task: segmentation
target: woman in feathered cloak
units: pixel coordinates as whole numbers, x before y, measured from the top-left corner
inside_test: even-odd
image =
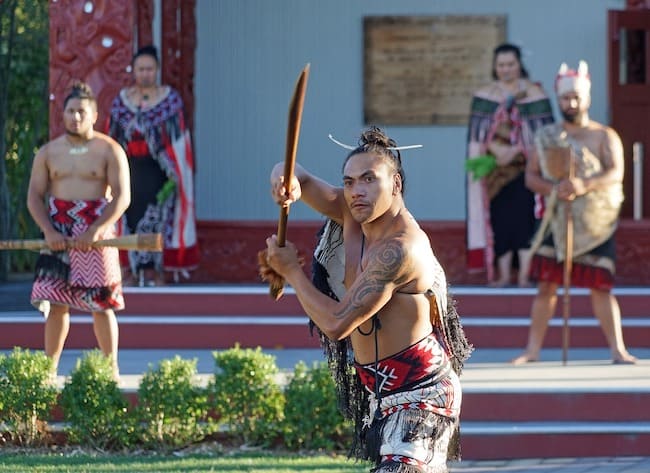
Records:
[[[495,49],[493,64],[493,82],[478,90],[473,97],[467,140],[467,167],[470,172],[467,178],[467,264],[470,271],[487,271],[487,281],[496,286],[504,286],[510,284],[513,256],[517,256],[519,269],[518,282],[519,286],[527,286],[530,261],[529,248],[535,225],[535,216],[542,211],[535,207],[543,205],[525,186],[524,177],[525,162],[533,144],[534,133],[538,128],[553,121],[551,103],[540,85],[531,81],[521,61],[521,54],[518,47],[510,44],[502,44]],[[494,274],[495,260],[498,268],[498,280]]]

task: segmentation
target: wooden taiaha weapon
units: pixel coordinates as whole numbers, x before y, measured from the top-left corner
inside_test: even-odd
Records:
[[[310,67],[309,62],[301,72],[297,80],[289,106],[288,123],[286,141],[284,169],[284,181],[286,192],[290,192],[291,184],[294,174],[296,157],[305,95]],[[277,240],[278,246],[283,247],[286,242],[286,233],[289,210],[289,205],[285,205],[280,208],[280,213],[278,223]],[[279,278],[271,280],[270,289],[270,294],[276,301],[282,296],[284,287],[284,280]]]
[[[158,233],[149,233],[147,234],[137,234],[122,236],[114,238],[95,241],[91,246],[98,248],[105,247],[115,247],[122,250],[133,250],[159,252],[163,250],[162,234]],[[0,250],[40,250],[49,247],[44,239],[28,239],[26,240],[0,240]]]
[[[565,200],[565,207],[566,228],[565,249],[565,253],[563,281],[563,317],[562,340],[562,359],[563,365],[567,365],[570,329],[569,327],[570,309],[570,294],[573,251],[573,227],[572,204],[571,200]],[[568,159],[568,178],[573,180],[575,173],[575,168],[572,151],[569,148]]]

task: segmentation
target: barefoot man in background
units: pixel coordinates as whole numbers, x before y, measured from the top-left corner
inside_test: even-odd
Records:
[[[569,70],[565,63],[560,67],[555,86],[560,110],[564,119],[562,123],[547,125],[536,133],[536,151],[528,162],[526,172],[526,184],[533,191],[546,196],[547,202],[545,214],[537,237],[542,241],[532,258],[531,279],[538,281],[538,293],[532,305],[531,322],[526,351],[511,362],[519,364],[538,360],[549,321],[555,311],[558,286],[563,283],[566,226],[563,201],[571,201],[574,231],[571,285],[590,288],[592,310],[599,321],[610,349],[613,362],[617,364],[633,364],[637,359],[629,354],[624,343],[619,305],[611,291],[614,281],[615,259],[614,235],[623,198],[622,187],[624,169],[623,148],[618,135],[613,129],[589,119],[588,111],[591,103],[590,92],[591,83],[586,62],[582,62],[577,70]],[[564,171],[554,173],[552,161],[544,150],[559,147],[569,148],[574,163],[575,175],[572,179],[562,175]]]
[[[97,116],[97,104],[90,87],[83,83],[76,83],[65,100],[63,117],[65,133],[44,145],[38,152],[34,160],[27,198],[29,211],[43,233],[48,246],[40,255],[36,265],[36,274],[31,295],[32,304],[42,312],[46,318],[44,347],[46,355],[51,357],[56,371],[69,329],[70,307],[92,313],[94,331],[99,347],[104,354],[111,357],[115,378],[119,377],[117,358],[118,342],[118,327],[114,311],[124,308],[118,253],[117,248],[92,248],[91,244],[98,240],[114,237],[114,225],[131,202],[128,165],[124,151],[117,142],[93,129]]]

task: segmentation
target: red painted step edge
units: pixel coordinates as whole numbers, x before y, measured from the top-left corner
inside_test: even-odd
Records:
[[[461,446],[464,460],[492,460],[505,459],[571,457],[644,456],[650,455],[650,434],[625,435],[604,433],[588,434],[540,434],[496,435],[470,435],[461,432]]]

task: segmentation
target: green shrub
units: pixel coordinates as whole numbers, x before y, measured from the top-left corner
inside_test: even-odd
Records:
[[[285,445],[292,449],[331,449],[341,447],[340,440],[345,436],[351,434],[351,424],[345,420],[338,409],[334,382],[326,363],[315,363],[310,370],[305,363],[301,361],[295,367],[293,375],[284,392],[286,401],[284,412],[285,416],[283,427]]]
[[[18,444],[32,446],[44,440],[46,433],[46,420],[56,401],[57,391],[52,384],[51,377],[53,369],[52,360],[42,352],[32,352],[16,347],[9,356],[0,356],[0,422],[5,424],[10,439]]]
[[[60,403],[64,414],[64,418],[69,424],[66,428],[70,441],[79,443],[99,449],[116,449],[127,447],[133,443],[135,436],[135,422],[128,408],[128,402],[121,392],[113,376],[112,359],[103,355],[98,349],[86,353],[77,363],[61,394]]]
[[[281,424],[283,416],[284,396],[275,379],[279,372],[274,356],[262,353],[260,346],[256,350],[242,349],[237,346],[229,350],[213,353],[216,367],[212,388],[215,411],[221,425],[226,426],[231,434],[247,443],[267,445],[278,439],[281,432]]]
[[[183,360],[178,355],[170,360],[162,360],[155,370],[151,365],[142,378],[138,393],[138,405],[139,416],[143,423],[142,432],[142,438],[146,445],[154,445],[168,447],[181,447],[204,438],[207,428],[203,422],[207,416],[208,404],[206,390],[196,385],[197,367],[197,360]]]

